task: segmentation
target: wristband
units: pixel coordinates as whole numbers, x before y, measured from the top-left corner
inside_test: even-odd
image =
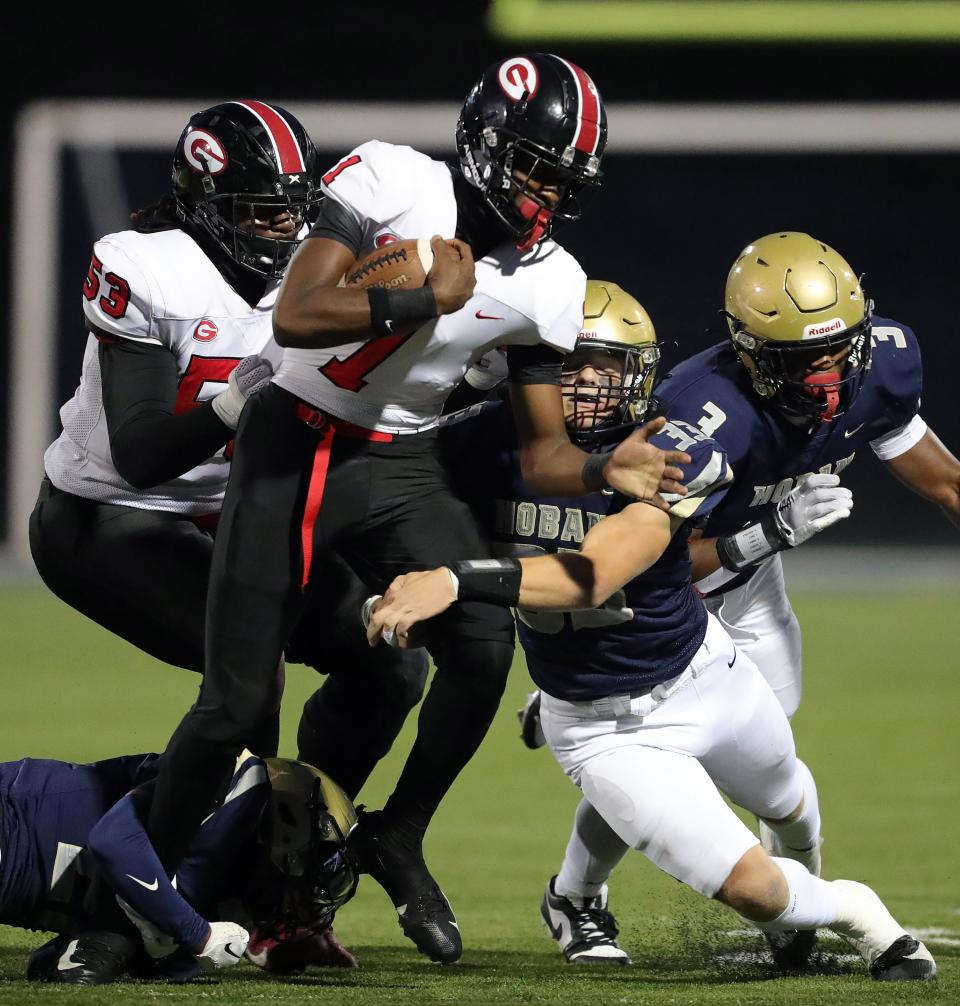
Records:
[[[479,601],[510,607],[518,605],[521,577],[521,565],[518,559],[500,559],[467,560],[451,563],[446,567],[452,572],[458,601],[463,602]]]
[[[425,286],[419,289],[390,291],[380,287],[374,287],[367,290],[371,320],[371,328],[377,335],[384,336],[399,334],[402,328],[413,323],[421,323],[438,316],[435,296],[431,287]]]
[[[610,459],[610,454],[604,453],[602,454],[592,454],[583,465],[581,472],[581,478],[586,488],[592,492],[608,487],[608,483],[604,475],[604,470]]]
[[[784,536],[774,509],[764,514],[760,521],[732,534],[719,538],[717,542],[717,552],[722,564],[725,568],[734,572],[739,572],[760,562],[790,546]]]

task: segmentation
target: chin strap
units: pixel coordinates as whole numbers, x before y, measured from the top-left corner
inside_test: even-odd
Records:
[[[517,207],[524,220],[533,221],[532,225],[529,230],[525,233],[521,242],[517,244],[517,249],[522,252],[530,251],[547,233],[553,213],[530,198],[523,198]]]
[[[812,398],[825,401],[826,407],[820,418],[820,422],[831,422],[836,415],[839,405],[839,392],[838,388],[841,378],[840,372],[835,371],[826,371],[808,375],[803,382]]]

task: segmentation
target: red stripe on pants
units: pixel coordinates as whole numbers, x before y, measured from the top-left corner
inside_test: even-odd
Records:
[[[306,589],[310,577],[313,554],[313,532],[322,502],[329,465],[330,456],[335,434],[334,428],[328,424],[319,431],[319,440],[315,451],[301,528],[301,537],[303,561],[302,590]]]

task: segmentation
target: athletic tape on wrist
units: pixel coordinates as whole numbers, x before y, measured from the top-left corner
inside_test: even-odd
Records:
[[[719,538],[717,544],[718,555],[724,567],[734,572],[739,572],[764,560],[789,546],[789,542],[785,539],[776,519],[775,511],[769,511],[759,521],[735,533]]]
[[[419,289],[390,291],[379,287],[372,288],[367,291],[371,318],[371,329],[380,336],[395,335],[404,327],[412,323],[424,322],[437,316],[436,298],[431,287],[425,286]]]
[[[581,472],[581,478],[586,488],[590,491],[597,491],[607,487],[608,483],[604,475],[604,470],[610,459],[610,454],[592,454],[583,465]]]
[[[518,559],[501,559],[467,560],[450,563],[447,568],[451,571],[456,581],[457,600],[462,602],[477,601],[512,607],[518,605],[521,576],[521,566]]]

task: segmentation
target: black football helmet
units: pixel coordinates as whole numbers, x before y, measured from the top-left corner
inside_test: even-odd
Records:
[[[607,138],[606,115],[602,99],[590,76],[574,63],[552,54],[533,53],[507,58],[487,68],[466,98],[457,125],[456,140],[464,177],[482,192],[486,203],[509,233],[517,239],[520,250],[527,250],[546,237],[558,220],[572,220],[580,217],[579,197],[584,187],[600,185],[600,164]],[[539,185],[555,185],[561,196],[553,206],[537,196]],[[529,181],[539,183],[531,189]]]
[[[320,198],[317,151],[301,123],[285,109],[253,100],[224,102],[192,115],[179,140],[173,159],[172,180],[178,215],[212,241],[240,266],[265,277],[280,277],[297,247],[297,236],[303,224],[312,221]],[[268,219],[287,210],[297,226],[288,238],[267,238],[253,232],[254,221]]]

